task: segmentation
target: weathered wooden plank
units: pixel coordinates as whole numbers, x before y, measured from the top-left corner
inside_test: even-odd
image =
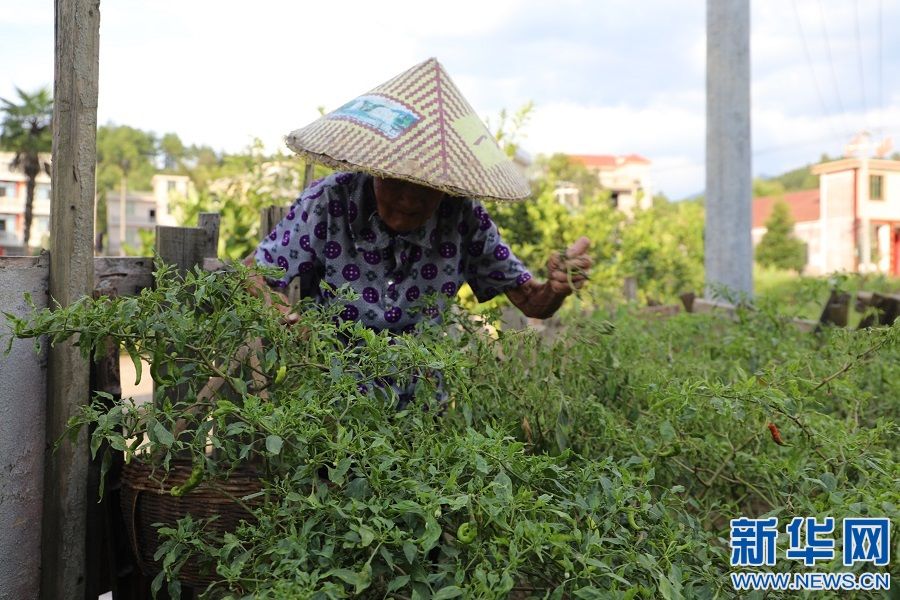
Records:
[[[828,324],[840,327],[846,327],[849,319],[849,306],[851,297],[849,293],[832,290],[820,316],[819,323],[824,325]]]
[[[642,316],[669,317],[679,314],[682,310],[681,305],[656,305],[654,306],[649,306],[641,308],[638,314]]]
[[[50,231],[50,293],[54,301],[64,306],[91,294],[93,287],[93,246],[98,80],[99,0],[55,0],[55,66]],[[56,600],[83,599],[85,594],[85,535],[88,453],[86,431],[82,432],[74,441],[65,440],[55,452],[46,454],[42,528],[41,597]],[[68,420],[89,397],[89,366],[73,343],[60,343],[49,350],[46,434],[47,440],[58,440],[65,431]]]
[[[93,218],[99,5],[97,1],[57,0],[56,5],[56,64],[51,219],[50,291],[54,301],[64,306],[89,293],[93,283]],[[84,567],[86,443],[83,434],[75,444],[63,444],[55,454],[47,457],[44,527],[43,596],[58,598],[81,597],[85,582]],[[66,344],[51,348],[49,362],[48,439],[56,439],[64,430],[68,418],[88,397],[87,365],[76,348]]]
[[[722,301],[709,300],[704,298],[695,298],[692,303],[692,308],[691,312],[702,314],[717,313],[722,314],[732,319],[736,318],[737,311],[737,307],[733,304]]]
[[[205,213],[201,218],[202,227],[188,228],[158,226],[156,232],[157,252],[163,262],[173,265],[183,274],[198,265],[202,266],[205,259],[215,257],[218,243],[218,220]],[[171,399],[176,400],[184,396],[188,389],[186,384],[171,391]]]
[[[874,292],[870,294],[862,292],[857,294],[857,309],[860,310],[860,305],[862,305],[861,313],[870,308],[875,309],[860,321],[858,328],[862,329],[873,326],[884,325],[890,326],[900,315],[900,295]]]
[[[153,257],[95,257],[94,262],[94,289],[100,288],[104,283],[115,287],[119,296],[127,296],[139,294],[143,289],[153,287]]]
[[[693,292],[685,292],[687,293],[682,293],[679,297],[684,307],[686,312],[690,313],[693,312],[693,304],[696,298],[696,294]]]
[[[0,600],[37,600],[40,588],[41,532],[40,525],[43,505],[46,396],[46,351],[36,355],[32,340],[14,340],[9,353],[0,357]],[[0,310],[23,317],[32,310],[22,295],[27,291],[38,308],[46,307],[48,302],[49,270],[49,254],[38,257],[0,257]]]

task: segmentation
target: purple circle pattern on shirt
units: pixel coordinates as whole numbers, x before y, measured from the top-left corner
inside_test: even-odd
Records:
[[[335,259],[341,255],[342,249],[341,245],[335,241],[328,241],[325,245],[324,249],[324,253],[327,258],[331,259]]]
[[[502,240],[487,212],[477,201],[455,198],[447,198],[423,228],[409,233],[392,233],[377,216],[370,175],[361,174],[336,174],[309,188],[288,210],[296,215],[293,220],[285,218],[259,246],[256,260],[265,264],[276,262],[289,273],[284,278],[272,281],[273,285],[284,285],[293,277],[300,276],[302,295],[315,297],[322,303],[332,303],[334,296],[318,288],[323,281],[336,288],[347,285],[361,295],[354,305],[341,299],[341,318],[359,320],[370,327],[398,332],[411,329],[419,320],[438,317],[445,298],[457,294],[462,283],[469,282],[479,302],[530,279],[527,270]],[[416,308],[421,298],[438,292],[438,306],[424,312]]]
[[[427,280],[431,280],[435,278],[438,274],[438,269],[436,265],[432,263],[428,263],[421,268],[420,274],[423,278]]]
[[[341,313],[341,318],[347,321],[356,320],[359,315],[359,311],[357,307],[351,304],[346,304],[343,311]]]
[[[456,256],[457,250],[456,244],[449,242],[443,242],[440,247],[440,257],[447,259],[452,258]]]
[[[342,274],[345,280],[349,282],[358,280],[361,274],[361,271],[357,265],[353,264],[348,264],[343,267]]]
[[[329,200],[328,206],[328,210],[330,215],[335,218],[343,216],[345,213],[344,206],[341,200],[337,199]]]
[[[282,235],[281,245],[284,246],[288,246],[290,242],[291,235],[290,234],[290,230],[285,230],[283,236]]]

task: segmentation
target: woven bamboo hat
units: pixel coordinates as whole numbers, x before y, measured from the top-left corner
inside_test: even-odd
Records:
[[[294,131],[287,136],[286,143],[296,153],[334,168],[368,172],[374,176],[406,180],[459,196],[497,200],[522,200],[530,195],[529,185],[522,173],[503,152],[437,60],[432,58],[410,69],[303,128]]]

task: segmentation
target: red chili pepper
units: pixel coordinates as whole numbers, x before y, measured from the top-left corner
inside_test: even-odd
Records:
[[[770,422],[767,425],[767,426],[771,434],[772,438],[775,443],[779,445],[784,446],[785,444],[781,437],[780,431],[774,423]]]

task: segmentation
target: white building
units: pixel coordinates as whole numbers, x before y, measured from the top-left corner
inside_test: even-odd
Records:
[[[174,213],[171,200],[175,197],[187,197],[191,188],[189,176],[158,174],[152,177],[152,191],[144,192],[127,192],[124,199],[124,222],[121,217],[123,201],[119,191],[110,191],[107,195],[107,225],[109,238],[105,248],[105,253],[112,256],[123,255],[123,242],[133,248],[139,248],[141,244],[141,231],[154,232],[156,225],[173,226],[177,225],[178,221]]]
[[[16,255],[25,253],[23,248],[24,236],[24,218],[26,198],[26,177],[21,170],[11,170],[11,164],[16,154],[9,152],[0,152],[0,254]],[[33,215],[29,243],[31,253],[37,248],[47,246],[49,234],[50,198],[50,178],[43,170],[36,179],[33,207]],[[42,161],[50,162],[50,155],[43,155]]]
[[[632,154],[623,156],[611,155],[569,155],[572,161],[582,165],[597,176],[600,187],[610,191],[612,204],[631,217],[636,210],[649,208],[652,204],[652,188],[650,178],[650,161],[642,156]],[[577,188],[573,185],[562,181],[557,193],[561,202],[571,206],[576,206],[580,203]]]
[[[783,199],[789,205],[795,223],[794,234],[806,243],[808,260],[805,272],[809,274],[825,274],[839,271],[858,272],[875,272],[900,276],[900,161],[862,157],[851,157],[812,166],[812,173],[819,175],[819,188],[786,194]],[[760,241],[766,230],[765,224],[777,198],[756,198],[753,207],[753,228],[752,233],[754,245]]]

